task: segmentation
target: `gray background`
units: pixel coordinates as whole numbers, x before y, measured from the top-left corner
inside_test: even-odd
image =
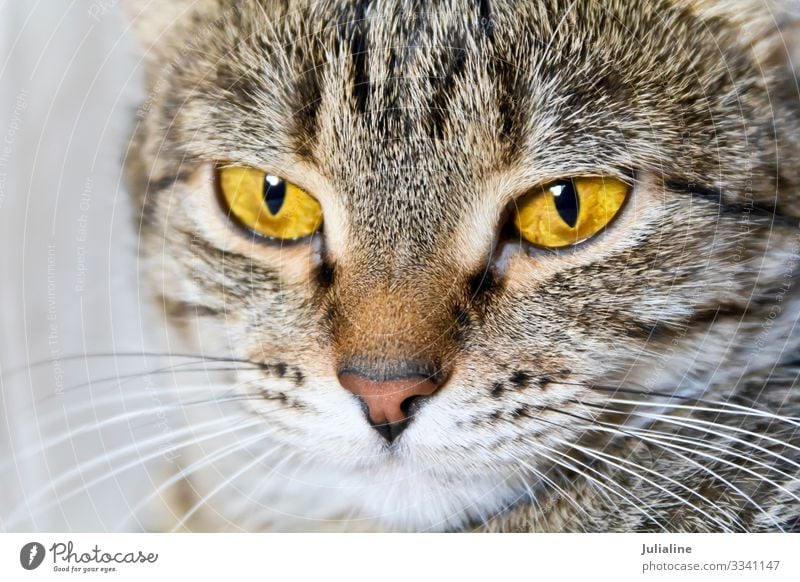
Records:
[[[100,416],[116,414],[124,404],[101,404],[121,386],[99,380],[151,364],[127,357],[66,360],[68,356],[85,353],[140,351],[150,343],[144,337],[155,324],[139,309],[134,218],[122,180],[120,163],[143,91],[137,51],[120,6],[112,1],[0,0],[0,374],[0,530],[111,530],[124,521],[123,529],[139,529],[140,523],[126,516],[132,503],[140,498],[159,468],[136,467],[87,488],[94,478],[110,473],[110,463],[95,463],[53,489],[44,486],[67,472],[129,443],[135,430],[148,431],[146,424],[121,423],[107,430],[92,430],[48,449],[46,454],[27,454],[47,440],[80,426],[92,426]],[[60,361],[19,369],[27,363],[55,358]],[[83,412],[68,412],[78,404],[89,406]],[[95,380],[92,386],[77,386],[89,379]]]

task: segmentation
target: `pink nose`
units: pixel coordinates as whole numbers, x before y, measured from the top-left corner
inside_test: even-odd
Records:
[[[429,396],[439,388],[438,384],[423,376],[416,376],[380,381],[375,381],[363,376],[353,373],[345,372],[338,376],[340,384],[345,388],[360,398],[367,406],[370,420],[374,427],[390,442],[399,434],[408,418],[407,408],[414,397]],[[387,425],[394,425],[389,431],[380,429]]]

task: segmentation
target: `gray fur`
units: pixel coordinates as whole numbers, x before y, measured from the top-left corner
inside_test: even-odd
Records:
[[[756,48],[725,3],[652,0],[409,2],[400,0],[287,2],[203,0],[174,15],[148,14],[139,28],[148,56],[149,100],[141,112],[129,171],[141,208],[145,274],[177,323],[196,322],[205,348],[265,365],[255,379],[266,398],[247,402],[242,415],[271,413],[264,432],[308,463],[340,472],[361,487],[346,509],[380,529],[457,529],[484,527],[494,531],[758,531],[800,529],[797,284],[800,247],[800,106],[797,83],[777,29]],[[632,181],[635,187],[621,217],[605,232],[569,251],[538,252],[499,234],[508,209],[526,190],[556,177],[601,174]],[[319,198],[326,216],[322,235],[285,249],[255,241],[224,220],[210,178],[216,163],[246,163],[286,176]],[[397,361],[430,361],[448,379],[391,449],[369,428],[355,400],[336,384],[335,369],[354,362],[390,372]]]

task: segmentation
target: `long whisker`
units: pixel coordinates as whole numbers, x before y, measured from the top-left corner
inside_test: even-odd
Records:
[[[601,472],[589,465],[554,448],[548,446],[543,443],[537,443],[529,440],[532,444],[542,447],[571,461],[571,462],[580,464],[584,469],[596,474],[599,478],[595,478],[585,472],[584,470],[578,469],[573,466],[566,468],[569,468],[590,481],[617,495],[632,506],[650,521],[666,532],[669,530],[657,519],[645,510],[642,505],[652,510],[652,506],[648,504],[630,491],[623,489],[624,494],[622,494],[604,484],[604,480],[617,487],[621,487],[610,476]],[[541,421],[551,425],[559,429],[563,429],[564,427],[555,422],[540,418]],[[640,505],[631,501],[630,497],[632,497],[641,504]],[[564,463],[560,463],[565,467]],[[618,507],[616,503],[613,504]]]
[[[533,466],[519,458],[519,462],[535,475],[537,475],[545,481],[547,485],[569,504],[573,507],[580,513],[584,514],[586,517],[591,518],[591,517],[584,507],[583,507],[570,495],[552,479],[543,475],[540,471],[536,470]],[[543,454],[541,455],[551,462],[557,464],[553,459]]]
[[[730,531],[729,526],[716,517],[690,501],[640,473],[625,466],[627,465],[665,480],[677,486],[694,496],[725,513],[718,505],[708,498],[685,485],[669,477],[638,463],[585,447],[559,439],[557,439],[562,445],[579,451],[589,456],[627,473],[659,489],[664,493],[716,523],[726,531]],[[739,521],[733,516],[729,516],[734,521]]]
[[[264,369],[260,366],[255,366],[248,368],[234,367],[236,368],[225,367],[189,369],[181,369],[186,366],[195,366],[198,362],[185,362],[147,371],[110,376],[84,382],[64,388],[60,393],[52,393],[47,396],[40,399],[37,403],[42,404],[47,402],[54,398],[62,396],[65,392],[72,392],[83,388],[120,381],[117,387],[121,387],[134,380],[147,377],[181,373],[190,373],[253,370]]]
[[[527,479],[523,478],[522,483],[525,490],[525,497],[533,506],[534,510],[532,514],[534,531],[540,531],[540,516],[543,512],[543,508]],[[543,476],[539,471],[534,469],[532,473],[536,479],[547,483],[553,481],[552,480]]]
[[[180,449],[193,442],[202,442],[234,431],[255,427],[263,422],[259,419],[252,420],[248,423],[219,431],[200,437],[196,436],[197,431],[222,424],[230,424],[231,420],[242,420],[235,416],[218,419],[176,431],[165,435],[161,434],[143,441],[127,445],[106,456],[94,459],[75,467],[51,481],[43,488],[26,497],[26,506],[34,505],[52,491],[56,497],[54,501],[43,506],[37,504],[37,510],[40,511],[51,508],[100,483],[125,471],[166,454]],[[139,451],[141,447],[147,447],[151,445],[160,445],[185,435],[191,436],[165,449],[157,448],[155,452],[135,460],[107,474],[101,476],[64,495],[59,495],[55,488],[75,477],[80,476],[86,471],[132,452]],[[9,517],[8,524],[15,524],[16,512]]]
[[[742,465],[737,464],[727,460],[717,455],[712,455],[704,453],[694,448],[691,449],[670,443],[670,446],[686,451],[692,454],[696,454],[727,465],[756,477],[760,480],[764,481],[783,491],[798,501],[800,500],[796,495],[786,489],[781,485],[773,481],[764,475],[757,473]],[[794,476],[786,473],[775,467],[762,463],[756,459],[739,454],[730,449],[717,447],[706,443],[705,447],[710,448],[717,451],[721,451],[731,456],[737,456],[746,460],[754,464],[761,465],[770,470],[781,474],[793,480]],[[647,434],[649,438],[681,442],[685,442],[685,444],[695,444],[680,438],[669,438],[676,436],[669,433],[658,433],[658,431],[654,431],[638,429],[632,429],[636,432]],[[719,478],[724,481],[720,476]]]
[[[773,416],[778,420],[787,420],[787,417],[776,415],[768,411],[760,411],[757,409],[729,402],[710,400],[698,397],[693,395],[689,396],[681,394],[649,390],[641,390],[629,387],[613,386],[607,386],[596,384],[590,384],[575,382],[559,381],[560,384],[576,386],[586,389],[604,392],[630,394],[649,397],[647,398],[659,397],[670,400],[693,401],[707,404],[711,406],[726,407],[751,412],[761,412],[766,415]]]
[[[687,491],[690,495],[697,496],[710,505],[719,508],[714,502],[683,484],[667,476],[632,461],[580,446],[576,443],[571,443],[562,439],[556,439],[563,445],[580,451],[643,480],[702,514],[727,529],[727,525],[690,501],[671,491],[660,484],[624,466],[629,465],[665,480]],[[615,426],[607,428],[595,419],[582,417],[578,415],[546,406],[546,409],[586,423],[586,430],[598,430],[635,438],[642,438],[641,435],[632,435],[626,430]],[[732,516],[733,521],[737,519]]]
[[[609,432],[613,434],[620,434],[650,442],[661,449],[666,450],[704,471],[738,493],[753,506],[765,515],[770,515],[758,503],[731,482],[701,463],[684,455],[677,453],[675,449],[682,449],[694,454],[706,457],[728,465],[753,475],[760,479],[765,481],[793,496],[792,494],[780,485],[762,475],[740,465],[735,464],[718,457],[675,445],[666,446],[663,442],[644,435],[633,428],[625,426],[623,431],[619,426],[600,421],[583,418],[577,415],[560,411],[565,415],[577,418],[587,422],[595,423],[587,430]],[[686,487],[667,476],[640,465],[631,461],[599,451],[592,453],[586,452],[591,450],[576,444],[569,445],[588,454],[598,453],[627,464],[631,463],[647,471],[686,489]],[[710,500],[704,498],[711,505],[718,508],[717,504]],[[741,524],[739,519],[729,515],[733,519]],[[780,529],[780,524],[775,523]]]
[[[610,398],[606,400],[613,403],[626,405],[665,408],[703,412],[708,412],[739,416],[748,416],[772,419],[778,421],[783,422],[800,427],[800,418],[795,417],[783,416],[755,409],[730,405],[734,410],[715,407],[706,407],[681,404],[677,404],[669,402],[655,402]]]
[[[237,514],[234,519],[234,523],[238,524],[239,529],[246,532],[263,530],[268,528],[263,526],[252,528],[250,525],[254,518],[259,517],[258,512],[254,511],[252,505],[246,503],[247,499],[253,502],[260,508],[265,508],[258,499],[265,487],[272,485],[273,487],[276,482],[270,482],[269,478],[279,469],[291,459],[297,455],[295,450],[273,466],[267,474],[263,476],[259,476],[258,483],[244,496],[245,500],[245,505]],[[303,467],[310,464],[313,458],[318,456],[313,454],[295,467],[294,475]],[[280,448],[280,445],[273,448],[271,452],[274,452]]]
[[[139,389],[135,391],[128,390],[107,395],[101,398],[91,398],[87,401],[82,400],[68,407],[57,408],[46,414],[37,416],[39,426],[44,428],[56,421],[90,410],[97,410],[107,405],[116,404],[126,405],[141,400],[157,400],[168,397],[177,396],[182,396],[186,393],[206,392],[215,390],[219,388],[229,388],[234,384],[224,383],[210,383],[206,384],[189,384]]]
[[[707,454],[701,451],[680,446],[670,442],[663,442],[659,437],[640,437],[664,450],[671,450],[673,454],[689,462],[718,480],[737,493],[760,512],[770,518],[779,530],[784,531],[781,523],[750,496],[734,484],[710,468],[686,456],[673,451],[677,449],[706,458],[714,462],[722,463],[740,471],[750,474],[760,480],[768,483],[774,487],[781,490],[794,499],[800,501],[796,495],[778,483],[759,473],[741,465],[734,463],[716,455]]]
[[[121,529],[129,517],[134,516],[152,500],[174,485],[183,480],[187,477],[221,459],[227,457],[243,450],[248,446],[268,438],[268,436],[260,433],[242,440],[235,442],[217,449],[213,454],[202,458],[177,472],[171,477],[158,486],[155,490],[140,501],[132,508],[114,528],[115,531]]]
[[[717,455],[708,454],[693,448],[689,448],[674,444],[674,441],[682,442],[678,439],[672,439],[658,435],[653,435],[648,432],[647,437],[641,437],[645,440],[663,448],[668,447],[684,451],[688,453],[701,456],[710,460],[724,464],[738,470],[749,474],[760,480],[768,483],[777,489],[781,490],[798,502],[800,498],[780,484],[765,476],[741,465],[732,462]],[[766,512],[746,495],[734,485],[707,467],[694,461],[693,464],[705,470],[750,501],[760,510]],[[777,468],[761,463],[754,459],[739,455],[743,458],[755,464],[759,464],[770,470],[780,473],[789,478],[794,478],[794,476],[781,472]],[[682,458],[692,461],[683,455],[678,455]],[[730,451],[726,450],[726,453],[734,456]],[[666,440],[671,442],[662,442]],[[708,448],[714,448],[712,445]]]
[[[0,378],[9,379],[14,376],[45,366],[60,362],[77,361],[92,358],[123,358],[127,357],[156,358],[169,358],[192,359],[203,361],[250,364],[254,366],[264,366],[264,363],[252,360],[225,356],[213,356],[201,354],[174,352],[161,352],[131,351],[129,352],[108,352],[77,354],[46,358],[13,368],[0,375]]]
[[[226,398],[209,398],[185,403],[181,402],[161,405],[126,412],[106,418],[93,424],[84,424],[59,435],[52,437],[46,441],[34,447],[30,447],[19,452],[15,457],[15,461],[25,459],[48,450],[64,442],[72,440],[81,435],[97,431],[127,421],[133,420],[140,417],[147,417],[161,413],[177,411],[190,407],[213,403],[224,403],[240,401],[259,397],[260,393],[253,394],[235,394]],[[8,468],[9,462],[0,465],[2,469]],[[230,386],[226,385],[227,389],[233,390]]]
[[[259,476],[260,483],[245,496],[251,500],[256,499],[270,482],[270,478],[275,474],[285,465],[298,458],[298,451],[295,450],[286,455],[277,463],[263,476]],[[319,459],[320,455],[312,451],[304,451],[303,457],[300,457],[300,463],[296,465],[291,477],[287,477],[284,481],[284,489],[292,485],[292,478],[312,463],[315,459]],[[253,517],[258,517],[251,511],[249,507],[245,507],[244,511],[249,511],[249,516],[238,515],[236,519],[236,523],[242,523],[241,528],[245,531],[262,531],[267,528],[262,525],[254,528],[250,525]],[[273,449],[271,453],[281,447],[280,446]],[[260,507],[263,507],[259,501],[256,501]],[[202,507],[202,502],[197,505]]]
[[[521,459],[517,459],[525,467],[539,475],[545,482],[580,513],[592,520],[592,516],[581,505],[577,503],[569,493],[557,484],[555,480],[549,477],[540,471],[537,471],[533,466]],[[551,468],[566,468],[581,473],[581,471],[566,466],[557,460],[541,452],[538,443],[529,440],[530,443],[537,446],[536,454],[539,454],[552,463]],[[615,501],[608,497],[605,490],[601,488],[598,492],[613,505],[618,508],[618,506]],[[586,476],[592,486],[596,485],[590,477]],[[542,442],[541,447],[548,448]]]
[[[215,495],[228,486],[244,474],[253,469],[280,448],[280,444],[255,458],[253,461],[245,465],[203,497],[193,505],[173,528],[171,531],[174,532],[183,527],[188,520]],[[292,453],[284,458],[279,464],[286,462],[294,454]]]
[[[736,433],[741,433],[758,438],[760,440],[766,440],[785,448],[800,450],[786,441],[781,441],[770,436],[745,430],[738,427],[724,424],[718,424],[691,417],[684,417],[676,418],[672,416],[642,412],[634,410],[617,410],[586,403],[587,406],[599,408],[608,412],[631,415],[673,425],[708,434],[718,436],[727,441],[731,441],[746,447],[754,449],[762,453],[775,458],[800,469],[800,464],[777,452],[759,445],[753,442],[743,440],[733,435],[714,430],[708,427],[714,427]],[[625,427],[630,430],[641,429],[638,427]]]
[[[649,435],[656,435],[662,438],[687,444],[722,452],[728,455],[746,460],[790,479],[794,478],[794,476],[781,470],[775,466],[769,465],[745,454],[735,449],[723,446],[719,443],[710,443],[698,438],[690,437],[686,435],[657,430],[651,427],[647,428],[624,425],[616,425],[612,423],[603,423],[615,427],[622,426],[628,431],[638,433],[645,433]],[[763,452],[787,462],[791,464],[790,460],[777,453],[764,448]],[[756,446],[748,441],[741,441],[732,437],[726,437],[726,440],[733,440],[740,443],[745,446],[750,447]],[[635,414],[635,412],[630,411],[626,411],[625,414]],[[623,413],[622,411],[614,411],[616,412]]]
[[[630,491],[623,490],[620,485],[612,480],[609,476],[553,447],[532,441],[527,441],[532,444],[558,455],[564,458],[561,460],[555,459],[540,450],[538,454],[540,454],[552,462],[574,472],[608,492],[617,496],[640,512],[643,516],[666,532],[668,531],[662,524],[642,506],[645,506],[652,510],[652,507]],[[596,478],[585,472],[589,471],[599,477]],[[631,497],[640,503],[640,505],[631,501]],[[583,469],[577,468],[573,463],[580,465]],[[615,488],[620,488],[623,492],[617,491]],[[610,487],[606,482],[615,487]]]

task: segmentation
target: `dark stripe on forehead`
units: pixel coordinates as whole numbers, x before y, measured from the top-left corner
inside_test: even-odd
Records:
[[[367,112],[370,98],[370,86],[368,53],[369,49],[368,34],[369,23],[366,19],[366,13],[371,0],[358,0],[352,11],[348,11],[343,15],[339,34],[349,36],[349,47],[352,66],[352,90],[356,112],[363,114]]]
[[[495,87],[497,105],[500,115],[501,123],[499,139],[509,143],[513,148],[521,143],[524,121],[520,107],[520,104],[525,102],[522,86],[519,79],[524,76],[518,69],[518,65],[510,55],[506,55],[499,51],[494,41],[494,35],[489,35],[485,57],[490,75]]]
[[[478,0],[478,5],[480,24],[483,29],[484,33],[487,37],[491,38],[493,34],[493,26],[490,2],[489,0]]]
[[[321,77],[327,58],[324,50],[320,48],[318,43],[313,43],[306,54],[300,59],[297,72],[293,79],[291,101],[293,110],[292,112],[294,125],[291,137],[293,149],[296,153],[311,162],[315,162],[314,148],[318,132],[318,117],[322,93],[322,82]]]
[[[463,38],[454,38],[449,42],[450,46],[446,46],[442,49],[444,53],[442,60],[445,64],[446,70],[441,72],[441,78],[436,85],[428,103],[428,127],[432,138],[443,139],[451,107],[451,100],[454,90],[459,83],[464,81],[468,49]]]

